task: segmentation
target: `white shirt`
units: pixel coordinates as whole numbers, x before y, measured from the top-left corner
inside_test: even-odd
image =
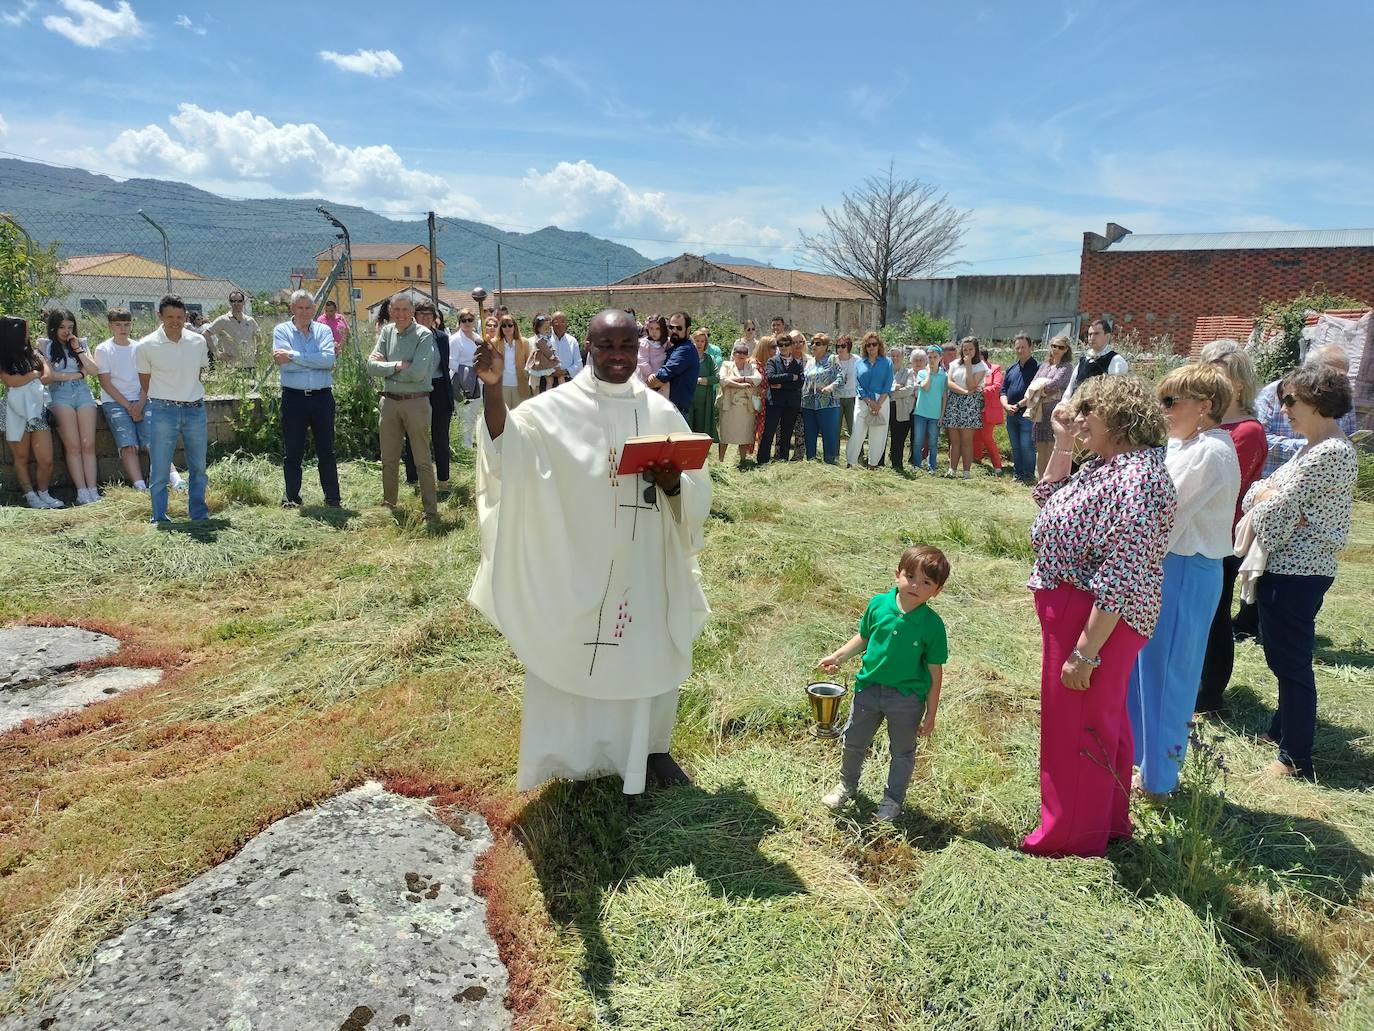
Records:
[[[505,351],[503,373],[503,387],[515,387],[517,371],[516,366],[516,346],[513,341],[505,345]]]
[[[851,354],[850,358],[847,360],[836,358],[843,375],[842,379],[834,392],[836,397],[843,398],[857,398],[857,370],[858,358]]]
[[[94,355],[99,374],[109,375],[112,386],[116,389],[130,402],[137,402],[142,396],[141,385],[137,375],[136,354],[136,342],[131,339],[127,345],[117,344],[112,337],[97,345]]]
[[[563,368],[570,376],[575,376],[584,365],[578,340],[573,334],[566,334],[553,338],[554,349]]]
[[[155,331],[139,341],[136,350],[136,363],[138,374],[151,374],[148,395],[150,399],[178,401],[194,401],[203,399],[206,394],[200,379],[200,370],[209,364],[208,350],[205,338],[187,328],[182,329],[180,341],[170,341],[160,325]]]
[[[961,387],[967,389],[971,386],[971,381],[974,374],[980,374],[985,378],[991,370],[981,359],[977,364],[971,367],[967,366],[961,361],[951,362],[948,371],[949,380]]]
[[[1108,365],[1107,375],[1123,375],[1129,372],[1129,362],[1118,353],[1114,353]],[[1078,364],[1075,360],[1070,377],[1069,383],[1064,393],[1064,400],[1072,394],[1077,384],[1078,374]],[[1091,360],[1099,357],[1101,351],[1086,350],[1086,354]]]
[[[1169,552],[1183,556],[1200,555],[1218,560],[1233,553],[1232,527],[1241,478],[1238,458],[1230,434],[1220,429],[1211,429],[1186,440],[1168,439],[1165,462],[1177,492],[1177,508],[1168,546]]]
[[[449,369],[450,374],[456,373],[460,365],[475,365],[477,342],[461,330],[460,330],[450,338],[450,346]]]

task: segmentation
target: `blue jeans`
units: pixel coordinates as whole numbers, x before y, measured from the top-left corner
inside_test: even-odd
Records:
[[[928,466],[930,471],[935,471],[936,467],[940,427],[939,419],[913,414],[912,421],[912,442],[911,463],[913,467],[919,469],[921,464],[921,454],[924,447],[928,446],[929,450]]]
[[[1036,453],[1033,438],[1034,423],[1022,413],[1016,412],[1007,414],[1005,423],[1012,451],[1014,474],[1018,479],[1029,480],[1034,476]]]
[[[838,406],[828,408],[818,409],[802,408],[804,430],[805,452],[808,460],[816,459],[816,446],[818,433],[821,439],[825,464],[837,464],[839,449],[839,437],[842,409]]]
[[[1278,681],[1278,705],[1268,733],[1278,744],[1278,758],[1308,780],[1314,777],[1312,752],[1317,710],[1317,696],[1313,665],[1316,619],[1333,578],[1325,576],[1264,573],[1258,582],[1257,599],[1260,635],[1266,662]]]
[[[208,437],[207,414],[203,401],[192,406],[178,405],[151,397],[146,410],[152,417],[152,437],[150,449],[152,518],[153,523],[167,521],[169,472],[178,439],[182,442],[189,473],[189,489],[188,512],[192,520],[206,519],[210,513],[205,500],[207,484],[206,460]]]

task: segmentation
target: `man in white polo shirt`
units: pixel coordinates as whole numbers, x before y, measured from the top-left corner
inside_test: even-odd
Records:
[[[567,331],[568,327],[566,315],[561,311],[555,311],[551,318],[553,334],[553,345],[560,364],[568,374],[568,383],[580,372],[584,363],[578,339]]]
[[[208,350],[205,338],[186,328],[186,308],[180,297],[168,294],[157,305],[161,327],[138,342],[136,353],[137,369],[144,396],[148,398],[148,413],[152,420],[150,459],[152,523],[169,523],[167,512],[169,470],[179,438],[184,448],[189,477],[188,514],[192,520],[206,519],[209,513],[205,498],[207,484],[206,461],[208,428],[200,370],[209,366]]]

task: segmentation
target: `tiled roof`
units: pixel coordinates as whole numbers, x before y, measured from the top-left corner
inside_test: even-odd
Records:
[[[1150,251],[1364,247],[1374,247],[1374,229],[1330,229],[1215,233],[1155,234],[1129,233],[1106,247],[1105,251],[1115,253]]]
[[[786,294],[787,290],[778,290],[766,286],[744,285],[728,283],[697,282],[692,283],[639,284],[625,285],[612,284],[609,289],[613,293],[643,291],[718,289],[736,291],[742,290],[758,294]],[[603,285],[547,288],[524,288],[503,290],[504,295],[512,296],[554,294],[573,295],[591,295],[604,294],[608,288]],[[488,300],[494,295],[489,294]]]
[[[423,247],[423,245],[414,243],[374,243],[370,244],[353,244],[351,251],[354,260],[394,260]],[[336,244],[316,254],[315,260],[327,260],[337,258],[341,244]],[[442,259],[438,259],[442,265]]]
[[[777,291],[816,298],[869,300],[868,296],[842,277],[799,270],[749,265],[720,264],[719,266],[732,273],[751,279]]]
[[[81,255],[74,255],[61,262],[60,271],[63,275],[79,274],[89,268],[109,263],[119,259],[135,257],[131,252],[112,253]]]
[[[1255,326],[1254,317],[1217,315],[1199,317],[1196,323],[1190,349],[1190,357],[1194,360],[1198,359],[1203,346],[1215,340],[1224,339],[1234,339],[1242,343],[1247,342]]]

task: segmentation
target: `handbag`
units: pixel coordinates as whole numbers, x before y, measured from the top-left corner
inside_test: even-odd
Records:
[[[481,384],[473,365],[460,364],[454,373],[451,380],[454,389],[467,400],[475,400],[481,396]]]

